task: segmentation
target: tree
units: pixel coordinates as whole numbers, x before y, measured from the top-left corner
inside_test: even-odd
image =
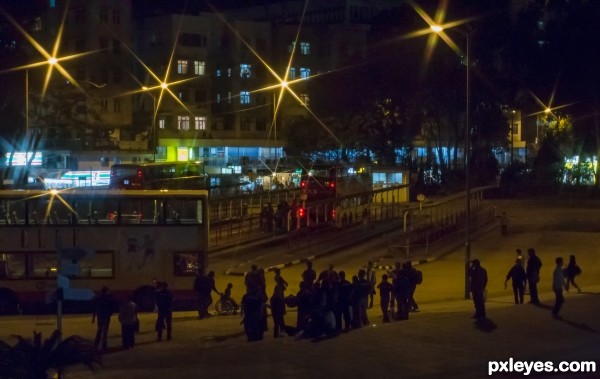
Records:
[[[50,337],[42,342],[41,333],[34,332],[33,340],[26,339],[20,336],[14,336],[17,340],[16,344],[12,346],[5,342],[0,340],[0,379],[48,379],[51,371],[62,371],[68,367],[76,365],[83,364],[93,371],[96,365],[100,365],[100,355],[92,342],[75,335],[71,336],[60,342],[60,333],[57,329]]]

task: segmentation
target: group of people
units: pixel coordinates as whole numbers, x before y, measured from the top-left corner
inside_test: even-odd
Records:
[[[540,271],[542,267],[542,261],[537,255],[534,248],[529,248],[527,252],[528,256],[526,266],[523,258],[521,249],[516,249],[516,257],[514,265],[510,268],[505,278],[504,286],[506,290],[509,281],[511,280],[515,304],[523,304],[526,286],[529,286],[530,303],[536,305],[540,303],[537,286],[540,280]],[[582,271],[577,263],[575,255],[570,255],[569,262],[564,269],[564,260],[561,256],[555,259],[556,266],[553,272],[552,289],[555,294],[555,303],[552,309],[552,316],[560,319],[559,312],[564,302],[563,289],[567,291],[573,286],[581,293],[581,288],[576,284],[575,279]],[[486,319],[485,306],[485,290],[487,283],[487,273],[478,259],[473,259],[468,273],[470,289],[475,309],[475,319]]]
[[[107,345],[108,333],[112,316],[116,311],[118,314],[118,320],[121,326],[122,346],[125,350],[134,348],[135,342],[135,334],[139,331],[138,306],[134,301],[133,295],[129,295],[126,300],[119,305],[110,292],[107,286],[103,286],[95,300],[94,308],[92,316],[92,323],[96,322],[97,328],[94,342],[96,347],[100,350],[106,351],[108,347]],[[162,341],[163,331],[166,330],[166,339],[171,341],[172,335],[172,316],[174,296],[168,288],[168,283],[158,281],[154,292],[155,310],[157,314],[157,319],[155,325],[155,329],[158,341]]]
[[[244,329],[250,342],[263,339],[264,332],[268,330],[267,321],[267,308],[270,307],[273,320],[273,334],[275,338],[285,335],[314,338],[331,337],[369,324],[367,309],[373,307],[373,298],[379,289],[383,322],[389,322],[393,319],[402,320],[408,319],[409,312],[418,310],[418,306],[414,299],[414,294],[417,286],[422,280],[422,273],[414,268],[410,262],[398,263],[390,273],[382,275],[381,282],[377,284],[373,263],[369,262],[366,268],[361,269],[348,281],[345,271],[335,271],[333,264],[318,274],[314,269],[310,260],[302,274],[299,288],[296,294],[286,295],[288,286],[279,269],[275,269],[273,294],[267,297],[265,271],[254,265],[245,278],[246,293],[241,301]],[[297,307],[297,317],[295,326],[285,324],[286,307]]]

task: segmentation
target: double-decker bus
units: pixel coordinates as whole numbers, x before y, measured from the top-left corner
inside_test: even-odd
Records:
[[[131,294],[142,310],[151,311],[154,305],[155,282],[166,281],[176,298],[175,308],[190,309],[195,305],[193,282],[198,269],[203,269],[208,245],[208,196],[206,191],[193,191],[177,190],[159,191],[67,189],[62,191],[0,191],[0,304],[0,313],[24,312],[35,313],[54,309],[53,295],[57,286],[57,279],[63,276],[69,277],[69,288],[98,290],[106,285],[119,301]],[[65,310],[88,311],[91,302],[65,300]],[[72,251],[85,253],[73,258]]]
[[[302,175],[300,185],[301,192],[305,198],[305,208],[300,209],[300,217],[308,217],[313,220],[319,219],[334,220],[339,213],[340,206],[346,206],[350,203],[354,205],[363,207],[369,203],[370,199],[370,193],[373,189],[371,177],[364,169],[358,170],[351,168],[336,166],[331,166],[327,167],[314,167]]]
[[[111,166],[110,173],[109,189],[203,189],[207,188],[207,176],[204,170],[204,166],[202,162],[155,162],[147,163],[115,164]]]

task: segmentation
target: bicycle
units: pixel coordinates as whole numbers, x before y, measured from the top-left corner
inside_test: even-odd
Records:
[[[233,299],[224,297],[225,296],[221,296],[221,297],[215,304],[215,308],[218,314],[221,315],[226,315],[237,314],[238,310],[239,310],[239,306]]]

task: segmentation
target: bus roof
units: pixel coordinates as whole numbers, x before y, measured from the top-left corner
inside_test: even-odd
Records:
[[[172,197],[208,197],[208,190],[129,190],[109,189],[69,188],[61,190],[0,190],[0,198],[24,198],[48,195],[49,197],[54,193],[62,195],[87,196],[110,197],[146,197],[150,198],[167,196]]]
[[[118,166],[124,167],[125,166],[146,167],[159,166],[182,165],[186,166],[189,165],[199,165],[204,163],[201,161],[187,161],[185,162],[151,162],[129,163],[116,163],[112,165],[111,166],[111,167]]]

